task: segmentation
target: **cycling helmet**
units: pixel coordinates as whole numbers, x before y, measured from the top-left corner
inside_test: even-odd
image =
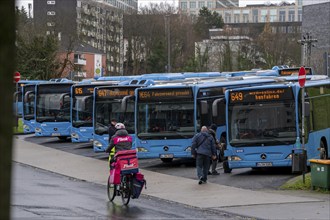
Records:
[[[117,130],[121,129],[125,129],[125,125],[122,123],[117,123],[115,126],[115,127]]]

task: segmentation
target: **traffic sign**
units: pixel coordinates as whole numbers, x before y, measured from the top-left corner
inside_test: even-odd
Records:
[[[15,83],[19,83],[18,82],[20,79],[20,73],[19,72],[15,72],[14,75],[14,79]]]
[[[306,78],[306,71],[304,67],[302,67],[304,66],[300,67],[298,76],[298,80],[300,87],[304,87],[305,86]]]

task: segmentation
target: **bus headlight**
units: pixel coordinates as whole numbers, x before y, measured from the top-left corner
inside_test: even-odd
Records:
[[[96,140],[94,142],[93,140],[93,145],[96,147],[102,147],[102,143]]]
[[[284,159],[292,159],[292,154],[290,154]]]
[[[191,146],[189,146],[184,150],[187,152],[191,152]]]
[[[71,133],[71,138],[77,138],[78,140],[79,136],[79,135],[75,133]]]
[[[143,147],[137,147],[136,150],[137,148],[137,152],[148,152],[148,150]]]
[[[235,156],[228,157],[228,160],[235,161],[239,161],[242,159],[240,157],[236,156]]]
[[[41,133],[41,129],[39,128],[35,128],[35,132],[39,133],[40,131]]]

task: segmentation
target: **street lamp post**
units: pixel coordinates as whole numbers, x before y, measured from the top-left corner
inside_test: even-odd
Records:
[[[166,15],[165,16],[165,32],[167,32],[167,44],[168,54],[167,59],[168,57],[167,64],[167,72],[169,73],[171,72],[170,55],[171,51],[170,44],[170,15],[168,14]]]

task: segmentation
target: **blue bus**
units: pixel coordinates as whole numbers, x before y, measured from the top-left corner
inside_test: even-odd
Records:
[[[135,116],[135,143],[138,153],[138,158],[159,158],[164,162],[169,162],[176,158],[191,158],[191,144],[192,138],[200,129],[204,125],[208,126],[214,123],[218,126],[217,133],[218,140],[226,137],[225,132],[225,106],[224,91],[229,88],[248,86],[255,84],[273,83],[277,80],[273,77],[250,77],[250,79],[244,79],[240,78],[235,80],[233,78],[220,77],[211,79],[206,78],[202,79],[197,82],[188,83],[186,82],[163,85],[155,85],[151,87],[141,88],[137,89]],[[222,117],[213,117],[212,109],[218,113]]]
[[[119,122],[124,123],[130,135],[135,139],[134,123],[135,89],[141,87],[152,86],[156,84],[167,83],[186,80],[186,78],[192,79],[198,76],[191,74],[185,76],[181,73],[151,73],[137,76],[127,83],[127,80],[117,86],[101,87],[96,87],[94,93],[94,102],[93,117],[94,131],[93,148],[95,152],[103,152],[107,148],[109,140],[108,129],[111,119],[115,119]],[[219,76],[215,73],[211,74],[212,73],[203,75],[204,78]],[[132,147],[135,147],[134,143]]]
[[[125,124],[126,129],[130,135],[134,134],[134,105],[135,89],[146,85],[142,84],[137,84],[133,85],[127,85],[109,86],[95,87],[94,94],[93,119],[93,130],[94,128],[93,146],[94,152],[104,152],[108,145],[109,139],[108,128],[110,123],[112,119],[116,119],[116,121],[121,122]]]
[[[23,110],[23,99],[22,99],[24,94],[22,92],[24,86],[28,84],[34,84],[42,82],[46,82],[43,80],[21,80],[16,84],[15,82],[13,87],[15,90],[14,89],[13,100],[13,108],[14,114],[18,117],[22,116]],[[16,87],[17,85],[17,89]]]
[[[57,137],[62,140],[65,140],[71,136],[70,110],[71,102],[71,87],[73,83],[69,81],[65,81],[63,82],[53,82],[38,84],[36,85],[35,94],[36,106],[35,117],[36,121],[35,136],[46,136]]]
[[[93,81],[89,83],[83,83],[72,85],[71,96],[71,139],[72,142],[88,142],[93,141],[93,110],[94,88],[98,86],[104,86],[117,85],[120,81]]]
[[[36,84],[43,83],[45,83],[45,81],[41,81],[39,82],[34,82],[27,84],[25,84],[22,88],[22,112],[23,128],[23,132],[26,134],[35,132],[35,94]]]
[[[301,94],[302,90],[297,82],[288,82],[280,83],[236,89],[230,89],[226,91],[227,148],[224,155],[229,159],[223,164],[224,172],[229,173],[234,169],[239,168],[282,167],[288,167],[292,165],[292,152],[297,146],[301,145],[302,135],[301,129],[302,115],[302,105],[305,105],[305,132],[304,147],[307,152],[307,159],[313,159],[318,158],[325,159],[329,158],[330,142],[330,78],[313,80],[313,77],[305,82],[304,103],[301,100]]]

